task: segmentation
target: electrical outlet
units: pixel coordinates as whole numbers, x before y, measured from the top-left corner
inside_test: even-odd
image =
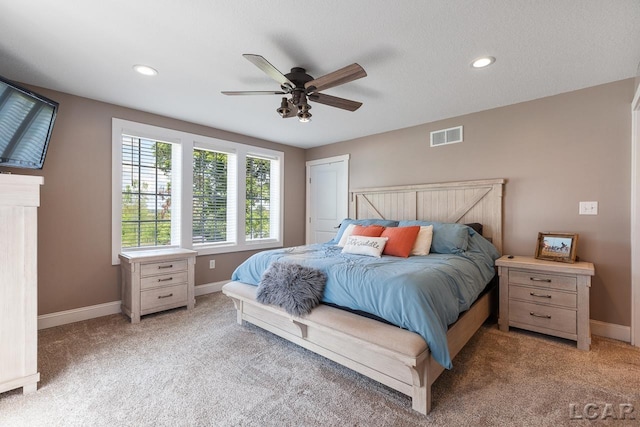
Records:
[[[215,260],[213,259],[212,258],[209,262],[209,268],[211,269],[215,269]]]
[[[580,202],[579,205],[579,214],[582,215],[597,215],[598,213],[598,202],[596,201],[586,201],[584,202]]]

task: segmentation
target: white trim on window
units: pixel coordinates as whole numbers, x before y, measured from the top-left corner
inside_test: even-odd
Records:
[[[251,245],[260,244],[276,240],[282,227],[280,208],[280,198],[283,190],[280,178],[283,172],[279,158],[274,156],[269,156],[262,153],[251,152],[247,152],[245,157],[251,157],[256,159],[265,160],[270,162],[270,175],[269,179],[270,185],[270,194],[269,198],[270,210],[270,218],[269,225],[270,237],[249,239],[246,243]],[[245,234],[246,237],[246,229]]]
[[[177,148],[172,151],[172,162],[173,168],[172,181],[178,195],[176,200],[172,200],[172,205],[175,209],[176,221],[171,223],[181,247],[198,251],[198,255],[203,255],[280,247],[283,245],[284,169],[284,152],[246,145],[125,120],[113,117],[112,122],[112,265],[120,264],[118,255],[122,250],[121,243],[122,179],[122,134],[130,135],[177,144]],[[235,235],[235,242],[200,244],[194,245],[192,241],[193,155],[194,147],[229,153],[235,161],[229,165],[228,179],[235,179],[235,193],[228,199],[236,201],[232,205],[236,210],[228,209],[228,215],[234,215],[236,220]],[[274,160],[273,164],[278,166],[272,172],[272,199],[279,201],[272,208],[272,225],[278,229],[270,234],[272,238],[246,241],[245,236],[246,156],[248,155]],[[126,248],[128,252],[136,249]]]
[[[112,249],[112,265],[119,265],[119,260],[118,255],[120,251],[115,248],[121,248],[121,241],[122,225],[121,221],[122,209],[122,196],[121,192],[122,180],[122,158],[121,145],[123,130],[120,126],[121,124],[116,122],[117,119],[113,119],[112,122],[112,241],[111,245]]]
[[[236,216],[237,204],[237,193],[236,189],[237,183],[237,174],[236,172],[238,160],[234,150],[225,150],[217,148],[216,149],[200,144],[195,144],[194,149],[194,155],[196,151],[206,151],[214,153],[225,154],[227,160],[226,165],[227,172],[225,177],[227,181],[226,190],[227,196],[225,201],[226,219],[226,233],[224,241],[218,241],[197,243],[193,243],[193,247],[197,250],[205,250],[212,247],[223,247],[235,245],[237,240],[237,220]]]

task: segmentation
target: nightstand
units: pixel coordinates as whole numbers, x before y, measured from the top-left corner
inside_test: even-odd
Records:
[[[589,320],[589,289],[591,285],[591,278],[595,273],[594,264],[587,262],[565,263],[518,256],[511,258],[504,256],[496,261],[500,282],[500,299],[499,322],[500,330],[508,331],[510,326],[577,341],[577,347],[582,350],[589,350],[591,342]]]
[[[197,251],[175,248],[124,253],[120,254],[122,277],[122,302],[121,309],[123,313],[130,317],[132,323],[137,323],[143,315],[178,307],[185,306],[190,309],[195,306],[194,269]]]

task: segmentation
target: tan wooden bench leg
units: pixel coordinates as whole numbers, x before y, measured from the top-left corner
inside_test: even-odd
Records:
[[[412,408],[416,411],[425,415],[427,415],[431,410],[431,388],[428,376],[428,359],[422,362],[418,367],[410,367],[412,375],[413,383]]]
[[[237,317],[236,320],[239,325],[242,325],[243,321],[242,317],[243,311],[243,302],[242,300],[231,297],[230,297],[234,304],[235,310],[236,308],[236,313]]]

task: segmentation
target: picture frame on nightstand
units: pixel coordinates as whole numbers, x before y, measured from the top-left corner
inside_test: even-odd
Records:
[[[538,235],[535,257],[536,259],[547,260],[569,263],[575,263],[576,259],[576,252],[578,239],[579,235],[575,233],[562,233],[540,232]]]

